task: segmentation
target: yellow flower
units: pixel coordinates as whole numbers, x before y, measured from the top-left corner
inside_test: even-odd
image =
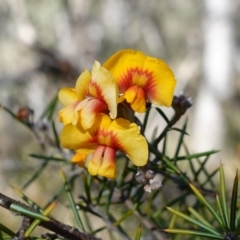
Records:
[[[80,167],[84,167],[85,163],[86,163],[86,159],[87,155],[79,153],[80,152],[76,151],[75,155],[72,157],[71,162],[75,163]]]
[[[85,69],[79,77],[76,83],[75,88],[62,88],[59,92],[58,96],[60,102],[66,107],[59,111],[59,118],[61,123],[62,121],[65,125],[69,123],[76,125],[80,122],[84,129],[90,128],[94,122],[97,113],[109,113],[112,119],[116,118],[117,112],[117,108],[118,90],[117,85],[111,74],[104,68],[100,66],[100,63],[96,61],[93,66],[91,73]]]
[[[112,121],[109,116],[102,114],[98,114],[95,119],[94,123],[90,129],[84,130],[80,124],[76,126],[69,124],[65,125],[60,137],[62,146],[69,149],[77,150],[77,154],[89,155],[87,154],[93,153],[93,154],[88,164],[88,170],[91,175],[98,175],[110,178],[116,178],[116,150],[122,150],[136,166],[143,166],[147,163],[148,155],[148,147],[146,139],[141,135],[137,125],[125,119],[119,118]]]
[[[146,112],[146,100],[154,104],[166,106],[168,107],[171,106],[176,81],[173,73],[168,66],[163,60],[158,59],[144,55],[142,52],[126,49],[118,52],[108,59],[103,65],[112,74],[115,79],[117,83],[119,88],[119,92],[123,94],[119,100],[119,102],[123,101],[124,99],[131,104],[132,109],[137,112]]]

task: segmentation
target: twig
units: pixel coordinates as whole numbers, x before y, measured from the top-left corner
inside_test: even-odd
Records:
[[[31,219],[27,217],[23,217],[22,223],[21,226],[16,234],[16,236],[12,237],[11,240],[23,240],[25,239],[24,234],[26,230],[30,225],[32,221],[31,220]]]
[[[167,125],[163,131],[155,140],[153,144],[154,147],[157,148],[159,142],[164,138],[166,134],[173,125],[180,119],[181,115],[180,115],[177,113],[175,113],[173,117]]]
[[[80,196],[80,198],[84,200],[90,210],[94,212],[103,219],[106,224],[110,230],[111,230],[117,233],[121,238],[121,240],[130,240],[129,237],[122,233],[114,224],[108,217],[107,214],[103,214],[103,212],[98,207],[93,205],[88,202],[87,201],[83,196]]]
[[[101,240],[101,239],[88,235],[90,234],[80,232],[79,230],[71,226],[67,225],[64,224],[50,217],[50,221],[42,221],[39,225],[62,236],[70,240]],[[26,205],[19,201],[17,201],[0,193],[0,206],[9,210],[12,203],[20,206],[33,212],[37,212],[36,210]],[[20,229],[18,233],[18,235],[22,236],[21,229]],[[31,218],[27,217],[23,216],[30,221],[32,220]],[[23,238],[18,238],[21,236],[16,236],[18,237],[14,239],[25,239]],[[22,216],[24,215],[20,214],[18,214]],[[22,224],[22,228],[23,226],[25,224]]]
[[[187,109],[191,107],[193,103],[192,99],[190,98],[192,97],[188,98],[182,93],[181,92],[178,96],[174,96],[172,103],[172,107],[175,111],[175,113],[174,115],[161,134],[157,137],[153,143],[153,145],[157,150],[157,147],[159,143],[165,136],[168,131],[182,116],[186,113]]]
[[[135,212],[134,210],[134,214],[139,220],[140,218],[141,224],[142,224],[149,230],[150,230],[152,234],[156,237],[157,240],[166,240],[166,238],[163,234],[163,233],[157,231],[154,229],[157,229],[155,225],[148,220],[147,218],[143,216],[136,210]],[[129,209],[133,209],[133,202],[132,204],[131,200],[127,200],[124,202],[125,204],[128,208]]]

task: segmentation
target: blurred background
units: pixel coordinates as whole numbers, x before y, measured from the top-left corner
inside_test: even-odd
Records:
[[[174,1],[153,0],[149,1],[139,0],[103,0],[99,1],[89,0],[40,0],[0,0],[0,103],[16,113],[22,106],[29,106],[34,112],[34,119],[38,119],[47,105],[54,97],[60,88],[66,86],[74,86],[76,80],[81,71],[86,68],[90,70],[95,60],[103,62],[118,50],[128,48],[139,50],[146,54],[165,60],[174,72],[178,81],[175,94],[182,92],[192,98],[194,105],[188,112],[189,123],[188,130],[189,147],[192,152],[196,152],[217,149],[222,150],[209,160],[209,167],[217,167],[221,161],[229,168],[229,173],[235,172],[240,162],[240,13],[240,2],[236,0]],[[39,143],[33,135],[9,116],[5,111],[1,110],[0,115],[0,191],[10,196],[16,197],[9,185],[20,187],[26,182],[26,177],[34,168],[38,167],[40,163],[28,157],[29,153],[40,152]],[[41,198],[41,191],[52,192],[60,178],[46,173],[40,179],[39,186],[31,185],[25,192],[36,199],[46,200]],[[148,129],[153,129],[160,122],[154,122],[154,116],[152,116],[153,125]],[[50,176],[53,184],[45,183]]]

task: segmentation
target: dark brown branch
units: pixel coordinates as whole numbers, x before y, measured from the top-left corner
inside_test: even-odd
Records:
[[[39,225],[64,237],[71,240],[99,240],[101,239],[88,235],[90,234],[80,232],[79,230],[71,226],[67,225],[64,224],[52,218],[51,217],[49,222],[42,221]],[[15,204],[29,210],[33,212],[38,212],[36,210],[26,205],[19,201],[17,201],[0,193],[0,206],[7,209],[11,211],[10,208],[11,204]],[[31,218],[27,217],[23,216],[28,219],[32,220]],[[18,214],[22,216],[24,215],[20,214]]]

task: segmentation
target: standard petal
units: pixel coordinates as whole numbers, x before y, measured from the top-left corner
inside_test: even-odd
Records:
[[[176,84],[176,80],[173,73],[166,63],[162,60],[147,56],[140,52],[132,50],[127,49],[118,52],[111,57],[104,63],[104,67],[109,70],[115,79],[119,87],[121,93],[126,91],[130,86],[137,85],[143,89],[148,100],[153,103],[159,105],[170,106],[172,101],[174,89]]]
[[[114,138],[112,138],[112,141],[111,146],[117,145],[116,146],[116,148],[119,149],[125,153],[133,163],[134,165],[139,166],[145,166],[148,160],[148,145],[146,139],[141,135],[138,127],[135,123],[131,123],[130,121],[123,119],[120,118],[113,121],[111,125],[109,126],[108,130],[114,133]]]
[[[77,96],[74,88],[63,88],[59,90],[58,94],[58,98],[60,102],[63,106],[66,106],[71,104],[77,101],[78,101],[78,97]]]
[[[118,90],[117,83],[116,83],[113,77],[105,68],[101,67],[100,63],[96,61],[93,66],[92,73],[92,78],[90,82],[89,81],[88,89],[87,91],[89,95],[98,99],[107,104],[108,108],[110,112],[110,117],[114,119],[117,115],[118,92]]]
[[[113,76],[117,83],[121,93],[125,91],[134,84],[133,79],[134,81],[134,76],[137,71],[143,68],[144,64],[145,56],[143,53],[129,49],[125,49],[120,51],[116,53],[107,60],[103,65]],[[142,85],[146,83],[141,83],[141,85]]]
[[[152,78],[149,78],[144,89],[148,99],[151,103],[165,106],[170,107],[172,102],[174,91],[176,84],[176,80],[173,73],[166,63],[164,61],[149,57],[147,57],[144,65],[144,69],[146,69],[150,72],[152,73]]]
[[[98,171],[98,175],[113,179],[116,178],[116,149],[110,147],[106,147],[105,151],[104,152],[103,161],[101,165],[101,166]]]
[[[88,154],[85,152],[89,151],[90,152],[94,149],[95,149],[97,145],[96,140],[90,133],[89,131],[85,131],[76,127],[71,124],[66,124],[68,125],[65,125],[61,133],[60,138],[61,143],[63,147],[70,149],[76,150],[80,149],[84,149],[85,151],[84,153],[79,151],[79,152],[83,154]]]
[[[89,71],[88,70],[84,70],[79,77],[76,82],[75,88],[77,97],[78,97],[79,101],[83,101],[81,100],[85,99],[86,95],[86,90],[88,85],[91,78],[91,75]]]

